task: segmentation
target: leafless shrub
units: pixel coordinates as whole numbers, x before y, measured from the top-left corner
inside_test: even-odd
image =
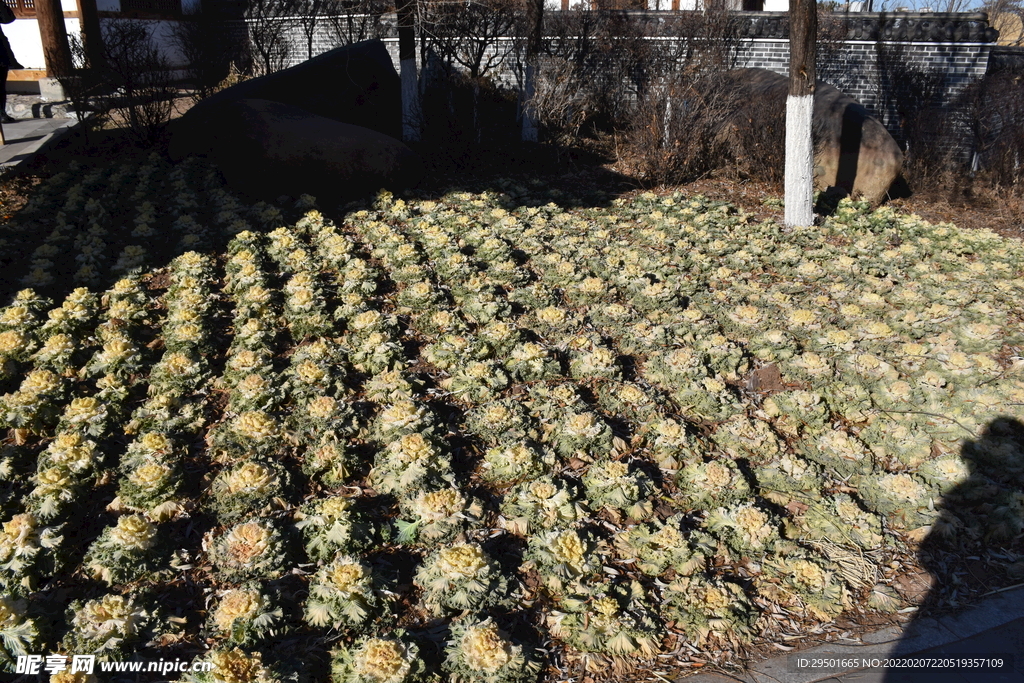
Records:
[[[88,140],[94,119],[90,117],[90,113],[102,108],[100,96],[103,90],[103,72],[98,68],[89,68],[86,47],[81,33],[69,33],[68,40],[72,61],[72,69],[68,72],[55,75],[66,97],[71,103],[80,126]]]
[[[968,164],[970,173],[980,172],[982,178],[1001,188],[1008,188],[1024,194],[1024,73],[1002,71],[989,74],[966,89],[956,102],[956,109],[962,113],[973,144],[973,153]]]
[[[192,100],[198,101],[216,92],[221,82],[228,77],[233,59],[238,57],[243,48],[237,41],[231,40],[227,22],[215,5],[208,3],[196,12],[183,16],[181,21],[175,24],[172,34],[172,41],[185,59],[187,65],[185,69],[193,86]]]
[[[647,92],[632,119],[633,126],[627,138],[633,161],[625,161],[640,179],[651,184],[663,184],[687,182],[701,178],[716,168],[722,158],[723,141],[719,135],[721,123],[728,112],[728,102],[712,88],[699,87],[686,76],[678,75],[658,89]]]
[[[341,3],[334,3],[324,15],[322,20],[333,43],[339,47],[370,39],[383,37],[387,33],[387,29],[382,20],[383,15],[391,8],[391,4],[384,0],[352,0]]]
[[[295,0],[249,0],[245,15],[245,21],[248,31],[249,69],[253,75],[259,76],[268,74],[281,70],[287,65],[291,52],[291,45],[287,35],[287,20],[294,16],[296,8]]]
[[[422,109],[425,136],[438,141],[443,139],[457,145],[493,143],[498,138],[507,137],[515,128],[515,100],[511,89],[503,87],[492,78],[499,70],[506,71],[517,57],[523,33],[522,5],[514,0],[472,0],[468,3],[441,1],[420,4],[420,26],[424,52],[430,55],[430,74],[425,80]],[[505,120],[510,110],[514,119],[499,128],[493,125],[495,119]]]
[[[116,20],[103,25],[104,58],[106,63],[105,80],[113,92],[108,101],[109,107],[139,142],[153,144],[171,115],[176,88],[172,86],[172,70],[152,38],[147,22],[135,20]]]
[[[785,125],[786,91],[778,90],[767,96],[759,97],[751,101],[740,103],[735,95],[726,101],[729,112],[742,112],[731,116],[733,125],[723,127],[721,137],[729,142],[728,158],[736,174],[744,178],[755,178],[781,187],[784,178],[786,129]]]
[[[332,0],[292,0],[292,11],[305,40],[306,54],[306,60],[313,57],[314,41],[318,28],[323,24],[326,13],[330,11],[336,3]]]
[[[509,39],[520,33],[520,19],[521,5],[513,0],[472,0],[468,2],[437,2],[423,3],[421,10],[421,36],[428,50],[432,50],[440,59],[458,69],[466,71],[470,79],[486,76],[509,60],[513,41]]]
[[[735,97],[716,86],[722,75],[734,66],[737,55],[738,35],[735,19],[724,2],[709,2],[703,12],[680,13],[667,20],[672,25],[659,27],[659,32],[674,39],[654,41],[644,35],[650,33],[647,27],[627,33],[628,61],[619,68],[629,86],[633,106],[620,121],[626,132],[626,143],[622,156],[634,159],[633,164],[645,181],[658,184],[690,181],[708,174],[723,162],[723,129],[730,114],[736,107]]]
[[[848,91],[854,83],[856,76],[862,68],[852,53],[845,50],[845,42],[848,30],[848,23],[845,14],[825,9],[823,4],[819,2],[817,16],[817,33],[815,66],[817,78],[843,91]]]
[[[947,92],[946,76],[941,70],[919,67],[908,57],[906,44],[901,43],[877,41],[875,50],[876,62],[873,84],[877,112],[881,121],[905,150],[904,173],[912,183],[926,176],[945,173],[956,163],[957,145],[949,133],[957,123],[946,106]]]

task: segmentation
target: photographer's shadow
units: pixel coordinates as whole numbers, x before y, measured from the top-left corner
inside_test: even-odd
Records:
[[[940,503],[941,515],[919,547],[919,563],[931,575],[931,585],[912,622],[907,626],[891,656],[925,655],[939,657],[1012,655],[1013,664],[1004,668],[983,668],[887,669],[883,679],[885,683],[952,682],[1003,683],[1024,682],[1024,589],[1017,585],[1024,582],[1024,424],[1011,417],[999,417],[992,421],[978,438],[964,443],[960,456],[969,469],[967,476],[945,493]],[[973,608],[957,613],[957,608],[977,603]]]

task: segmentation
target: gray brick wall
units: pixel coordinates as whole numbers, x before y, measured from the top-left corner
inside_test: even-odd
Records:
[[[879,51],[887,51],[906,65],[941,78],[944,95],[943,105],[949,105],[965,87],[984,76],[988,68],[988,60],[992,45],[980,43],[938,43],[883,41],[845,41],[839,49],[826,60],[819,58],[818,78],[833,85],[861,102],[890,128],[898,127],[895,111],[886,111],[885,103],[879,101],[884,75],[879,69]],[[788,76],[789,47],[786,39],[743,39],[736,56],[736,67],[763,68]]]
[[[943,94],[941,105],[948,107],[966,86],[985,75],[992,44],[976,40],[972,42],[941,42],[933,40],[847,40],[831,46],[826,55],[819,55],[818,77],[854,97],[876,115],[897,138],[901,139],[899,116],[893,105],[880,98],[885,72],[879,69],[879,53],[897,55],[899,62],[931,75],[940,80]],[[787,39],[776,37],[741,38],[733,64],[738,68],[765,68],[784,75],[788,74],[789,47]],[[501,55],[501,63],[489,75],[496,83],[516,89],[521,82],[521,63],[513,52],[513,40],[501,40],[490,50]],[[298,20],[284,19],[290,48],[286,66],[298,64],[307,58],[306,39]],[[313,40],[313,55],[320,54],[343,43],[325,20],[318,28]],[[393,21],[384,23],[381,37],[391,55],[395,68],[399,69],[397,36]],[[246,29],[240,20],[233,29],[241,34]],[[424,77],[429,79],[433,69],[429,63]]]

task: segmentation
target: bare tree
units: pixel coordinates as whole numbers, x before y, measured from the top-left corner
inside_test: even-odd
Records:
[[[826,8],[819,1],[817,8],[816,74],[818,79],[826,82],[840,90],[849,90],[861,68],[851,62],[850,53],[847,52],[845,42],[848,31],[848,22],[845,14],[840,11]]]
[[[229,73],[231,61],[241,51],[241,46],[228,38],[227,24],[215,5],[207,3],[196,12],[184,16],[173,28],[172,39],[175,45],[187,62],[186,70],[194,88],[192,97],[197,102],[216,91],[217,87]]]
[[[1020,46],[1024,44],[1024,0],[987,0],[980,9],[988,14],[989,21],[1000,33],[1000,44]]]
[[[103,87],[102,77],[104,73],[97,67],[89,68],[90,57],[83,35],[79,33],[72,33],[67,37],[72,61],[72,68],[69,72],[55,75],[67,98],[71,101],[76,117],[88,142],[92,119],[89,115],[90,110],[95,107]],[[91,61],[103,61],[94,57]]]
[[[452,88],[460,88],[468,85],[472,90],[470,127],[477,144],[482,140],[482,128],[479,114],[482,89],[493,90],[494,85],[490,77],[497,71],[513,62],[516,45],[515,37],[519,32],[519,12],[522,6],[518,0],[472,0],[468,2],[454,2],[447,0],[434,0],[421,3],[420,20],[421,40],[426,50],[444,66],[445,86],[450,96]]]
[[[382,17],[392,6],[385,0],[353,0],[349,2],[335,3],[322,19],[326,25],[329,36],[336,45],[347,45],[369,39],[383,37],[385,33]]]
[[[435,1],[424,3],[421,22],[422,39],[443,61],[466,70],[470,79],[484,77],[507,61],[512,46],[508,39],[514,36],[518,27],[518,11],[520,6],[513,0],[472,0],[468,2]]]
[[[333,4],[333,0],[294,0],[294,9],[306,43],[306,58],[310,60],[313,56],[313,48],[316,32],[323,22],[323,17],[329,5]]]
[[[176,89],[172,85],[172,74],[170,66],[153,39],[147,22],[135,20],[116,20],[103,25],[107,83],[115,90],[107,103],[136,139],[143,143],[153,143],[171,116]]]
[[[249,0],[245,15],[246,24],[248,31],[251,67],[255,75],[265,75],[282,69],[287,65],[291,50],[287,34],[287,20],[295,14],[295,0]]]

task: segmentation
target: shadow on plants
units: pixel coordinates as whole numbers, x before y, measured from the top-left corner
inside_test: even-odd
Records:
[[[1019,583],[1024,577],[1024,563],[1007,561],[1007,554],[1019,556],[1024,547],[1024,425],[1012,417],[1004,416],[992,420],[980,435],[964,442],[960,453],[962,465],[950,460],[949,483],[938,506],[940,513],[918,548],[920,563],[931,576],[918,582],[907,582],[903,598],[920,606],[892,656],[915,653],[915,639],[931,628],[929,618],[964,607],[974,598],[1000,587]],[[897,669],[886,673],[886,681],[904,680]],[[944,471],[937,467],[930,469],[932,476],[941,475]]]

